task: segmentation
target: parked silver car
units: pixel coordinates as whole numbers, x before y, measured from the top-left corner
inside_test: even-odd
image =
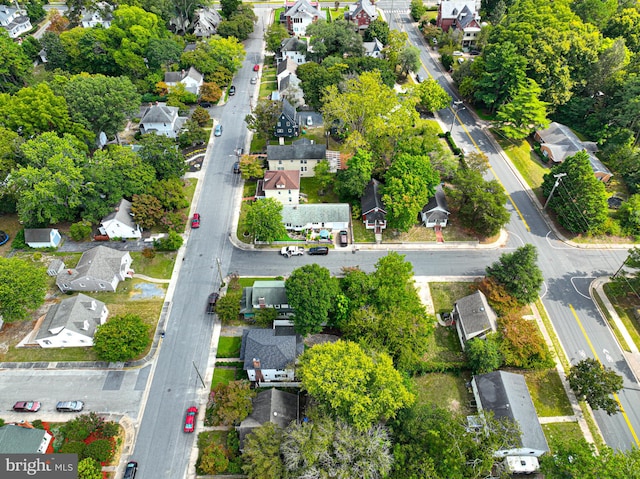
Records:
[[[79,412],[83,410],[84,404],[82,401],[77,400],[75,401],[61,401],[57,403],[56,408],[58,412]]]

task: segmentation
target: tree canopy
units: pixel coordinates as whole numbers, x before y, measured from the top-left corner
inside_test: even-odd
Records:
[[[94,336],[94,343],[93,348],[98,358],[104,361],[115,362],[128,361],[137,357],[145,351],[150,342],[149,331],[149,326],[139,316],[131,314],[125,314],[125,315],[112,317],[104,324],[98,327]]]
[[[286,230],[282,222],[282,204],[273,198],[265,198],[267,199],[258,200],[252,203],[247,210],[246,221],[248,232],[253,238],[256,241],[272,242],[286,235]]]
[[[45,268],[23,259],[17,258],[6,258],[0,257],[0,314],[5,322],[9,323],[26,319],[30,312],[41,306],[44,302],[47,285],[47,277]]]
[[[335,299],[338,293],[338,280],[331,277],[329,270],[314,263],[295,269],[285,281],[285,287],[289,304],[295,312],[293,319],[296,332],[304,336],[320,332],[323,328],[323,324],[327,323],[329,318],[329,312],[332,308]]]
[[[617,413],[620,409],[617,400],[609,396],[618,392],[623,388],[623,378],[610,368],[605,367],[598,361],[591,358],[587,358],[572,366],[567,377],[569,384],[576,394],[579,399],[586,400],[593,409],[603,409],[609,416]]]
[[[305,352],[300,358],[298,373],[304,389],[317,400],[320,405],[330,413],[353,425],[358,431],[365,431],[381,420],[394,417],[399,409],[409,406],[414,401],[414,396],[406,387],[399,372],[394,369],[391,358],[385,353],[365,353],[363,349],[355,343],[340,340],[334,343],[326,343],[315,346]]]
[[[527,304],[535,301],[539,295],[539,290],[544,280],[542,273],[537,264],[537,249],[531,244],[527,244],[518,248],[512,253],[505,253],[501,255],[499,261],[486,268],[487,275],[503,285],[506,291],[519,301],[520,304]]]

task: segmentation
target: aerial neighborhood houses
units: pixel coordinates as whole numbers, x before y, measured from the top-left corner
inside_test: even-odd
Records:
[[[279,63],[277,67],[276,78],[278,86],[279,97],[295,104],[304,104],[304,97],[303,92],[300,86],[300,81],[296,74],[298,63],[288,57],[285,60]]]
[[[306,38],[291,37],[282,41],[280,49],[277,53],[276,60],[278,64],[279,64],[287,59],[294,61],[298,65],[306,63],[306,53],[308,49],[308,42]]]
[[[131,268],[132,259],[129,251],[120,251],[104,246],[97,246],[83,253],[75,268],[71,268],[60,271],[56,278],[56,284],[62,292],[77,291],[93,292],[100,291],[115,292],[120,281],[133,277],[134,272]]]
[[[468,341],[475,338],[484,339],[488,333],[497,332],[497,317],[495,313],[488,303],[486,296],[479,290],[474,293],[458,300],[454,305],[452,316],[462,349],[464,350]]]
[[[218,26],[222,20],[222,18],[216,9],[205,7],[195,10],[192,25],[194,35],[199,38],[207,38],[217,33]]]
[[[288,30],[292,35],[299,36],[305,36],[307,26],[313,23],[323,16],[319,9],[319,2],[310,2],[307,0],[299,0],[292,4],[287,3],[285,6],[285,12],[283,13],[284,21]]]
[[[315,203],[313,204],[284,205],[282,212],[282,221],[286,229],[291,232],[299,232],[308,231],[310,235],[310,239],[318,240],[322,242],[327,241],[331,233],[336,234],[340,231],[349,229],[350,223],[350,208],[348,203]]]
[[[53,228],[39,228],[33,229],[25,228],[25,243],[32,248],[55,248],[59,246],[62,238],[58,230]]]
[[[277,318],[288,318],[293,315],[293,310],[288,303],[284,281],[278,280],[259,280],[254,282],[253,286],[243,288],[240,313],[246,319],[252,319],[260,309],[271,308],[275,309],[278,314]]]
[[[109,313],[104,303],[84,294],[80,294],[63,299],[60,303],[52,305],[49,309],[42,323],[36,327],[31,342],[35,342],[42,348],[87,347],[93,345],[93,338],[97,327],[105,323]]]
[[[15,424],[5,424],[0,427],[0,454],[45,454],[49,446],[53,440],[52,434],[47,430],[40,428],[36,428],[28,422],[23,421]]]
[[[158,135],[163,135],[169,138],[176,138],[187,118],[178,116],[179,108],[165,105],[166,104],[155,104],[148,108],[140,121],[140,130],[142,134],[150,133],[154,133]]]
[[[165,72],[164,81],[168,87],[179,85],[180,84],[184,85],[186,91],[197,95],[200,93],[200,89],[204,81],[204,76],[193,67],[190,67],[188,71],[182,70],[179,72]]]
[[[299,171],[301,177],[313,177],[316,165],[321,161],[325,160],[327,148],[325,144],[319,144],[305,138],[293,142],[291,145],[267,145],[267,158],[269,170],[274,171],[291,170],[295,170]]]
[[[106,235],[110,238],[131,239],[140,239],[142,235],[142,231],[140,227],[135,221],[131,209],[132,203],[123,198],[114,209],[114,210],[102,219],[99,229],[100,234]]]
[[[441,228],[446,227],[450,213],[447,203],[444,191],[440,183],[436,188],[434,196],[430,198],[429,202],[425,205],[420,214],[421,216],[421,220],[425,227],[430,228]]]
[[[375,3],[370,0],[359,0],[353,4],[349,5],[349,10],[344,15],[345,19],[350,22],[354,23],[358,30],[366,30],[369,26],[371,22],[375,20],[378,16]]]
[[[7,5],[0,5],[0,24],[8,33],[11,38],[17,38],[23,33],[28,31],[33,28],[27,15],[26,10],[20,8],[16,2],[14,7]]]
[[[272,198],[284,205],[291,204],[298,205],[300,197],[300,170],[276,170],[278,171],[266,170],[263,180],[259,180],[257,186],[256,199]]]
[[[386,216],[387,212],[382,200],[380,189],[381,185],[379,181],[375,179],[371,179],[367,185],[361,199],[362,219],[366,229],[374,231],[376,242],[379,243],[382,241],[382,232],[387,226]]]
[[[277,120],[275,130],[275,137],[282,137],[291,138],[299,135],[300,129],[299,116],[295,107],[285,98],[281,102],[281,112]]]
[[[363,45],[365,56],[376,58],[383,58],[383,51],[384,45],[375,37],[374,40],[370,42],[363,42]]]
[[[91,28],[99,25],[105,28],[109,28],[113,19],[112,11],[113,7],[106,2],[98,2],[92,7],[83,9],[81,20],[81,24],[83,28]]]
[[[240,358],[243,362],[243,368],[246,372],[250,381],[254,381],[259,387],[265,383],[287,383],[295,381],[295,361],[304,351],[304,344],[300,335],[287,332],[283,335],[278,334],[277,329],[253,329],[245,330],[243,334],[240,354]]]
[[[461,42],[463,49],[469,49],[476,46],[477,37],[481,29],[479,12],[481,7],[481,0],[445,0],[439,3],[436,25],[446,32],[452,29],[462,34]]]
[[[588,153],[590,164],[596,178],[605,183],[609,181],[614,174],[594,155],[598,150],[597,146],[595,142],[582,141],[577,136],[570,128],[562,124],[553,121],[545,130],[539,130],[535,132],[534,139],[540,143],[540,148],[544,157],[551,161],[553,165],[561,163],[567,158],[574,155],[579,152],[584,151]]]

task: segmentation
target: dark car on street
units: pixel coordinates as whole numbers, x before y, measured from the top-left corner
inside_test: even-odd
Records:
[[[339,232],[339,240],[340,246],[344,247],[348,245],[348,235],[347,231],[343,230]]]
[[[138,463],[134,461],[129,461],[126,466],[124,476],[123,474],[123,479],[134,479],[137,471]]]
[[[209,108],[213,105],[209,102],[204,101],[199,103],[199,105],[203,108]]]
[[[215,292],[213,292],[208,296],[207,307],[207,311],[206,309],[207,314],[213,314],[215,311],[215,307],[219,298],[219,294]]]
[[[236,87],[233,85],[231,85],[229,89],[229,96],[231,96],[235,95],[236,91]]]
[[[308,250],[308,254],[311,255],[328,255],[329,249],[328,247],[313,247]]]

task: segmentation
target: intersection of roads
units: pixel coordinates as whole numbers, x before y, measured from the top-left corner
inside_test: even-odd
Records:
[[[182,433],[182,423],[186,409],[196,403],[202,410],[206,402],[220,326],[204,312],[208,293],[219,289],[222,276],[233,272],[245,276],[285,276],[304,264],[318,262],[337,275],[344,266],[357,265],[365,271],[372,271],[377,260],[387,253],[386,249],[359,250],[357,254],[337,249],[319,260],[303,256],[284,261],[276,252],[263,252],[234,247],[229,235],[234,231],[242,195],[242,180],[232,170],[236,150],[241,147],[247,151],[249,138],[244,119],[257,98],[259,85],[250,85],[254,61],[264,57],[263,33],[273,14],[271,5],[255,5],[256,30],[245,43],[247,59],[233,81],[238,92],[224,104],[210,110],[216,121],[224,126],[224,133],[210,142],[198,182],[192,210],[202,214],[201,228],[190,231],[188,240],[179,255],[161,319],[166,332],[152,360],[142,367],[123,370],[61,370],[56,368],[4,370],[0,376],[0,399],[4,405],[14,400],[37,399],[43,403],[43,414],[57,415],[44,407],[62,399],[82,399],[90,410],[108,413],[113,417],[127,417],[133,441],[122,464],[129,458],[139,462],[138,479],[175,479],[194,476],[195,435]],[[592,356],[624,377],[624,387],[617,396],[624,413],[610,416],[596,410],[595,419],[607,444],[618,450],[640,445],[640,385],[622,350],[589,295],[589,285],[595,278],[611,276],[627,257],[626,249],[575,247],[555,235],[525,184],[469,108],[458,108],[456,113],[449,109],[438,112],[437,117],[445,129],[452,125],[452,134],[457,144],[466,151],[481,150],[489,157],[492,174],[501,182],[509,196],[510,223],[506,226],[510,239],[500,248],[448,248],[444,246],[401,250],[419,277],[482,276],[486,266],[497,260],[501,254],[528,243],[536,246],[545,280],[540,295],[565,352],[571,363]],[[384,12],[390,27],[407,32],[411,43],[419,47],[424,71],[439,81],[455,101],[459,100],[408,14],[408,1],[380,0],[376,6]]]

